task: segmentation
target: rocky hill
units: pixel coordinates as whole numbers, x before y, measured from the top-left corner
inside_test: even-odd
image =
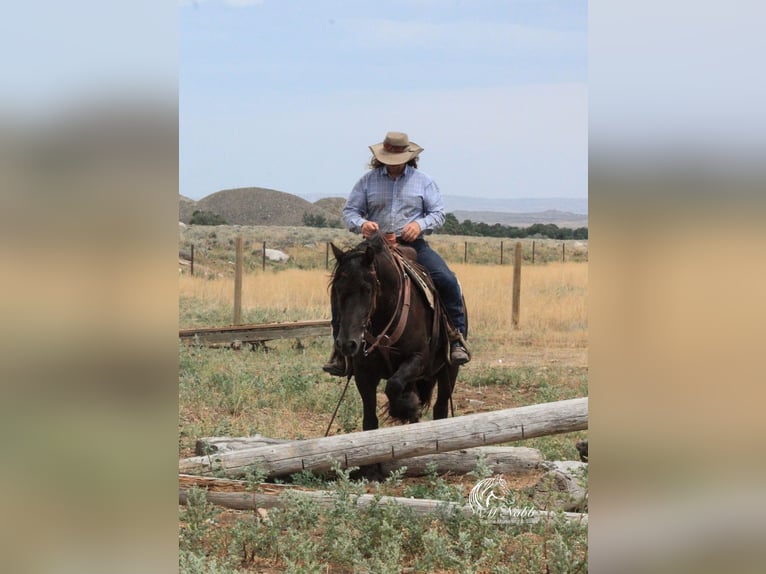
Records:
[[[193,213],[198,207],[196,206],[197,202],[194,200],[179,194],[179,221],[186,223],[188,223],[191,218]]]
[[[340,219],[340,211],[343,207],[337,207],[338,202],[335,198],[323,200],[314,204],[306,200],[290,194],[266,188],[251,187],[221,190],[195,202],[183,196],[179,196],[179,220],[188,224],[194,210],[206,211],[217,214],[224,218],[228,224],[239,225],[261,225],[302,226],[304,214],[325,217],[328,221]]]

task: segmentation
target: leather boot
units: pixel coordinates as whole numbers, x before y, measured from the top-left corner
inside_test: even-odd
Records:
[[[331,375],[336,376],[347,376],[349,373],[349,369],[348,362],[345,357],[336,350],[334,348],[329,361],[323,365],[322,369]]]
[[[471,355],[468,349],[463,336],[458,334],[458,339],[452,341],[450,347],[450,362],[454,365],[463,365],[471,361]]]

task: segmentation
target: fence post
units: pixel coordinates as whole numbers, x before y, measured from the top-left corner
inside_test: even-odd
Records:
[[[500,265],[504,264],[503,263],[503,242],[501,239],[500,248]]]
[[[532,264],[536,263],[535,262],[535,242],[533,239],[532,246]]]
[[[518,329],[519,321],[520,299],[520,290],[522,251],[521,243],[517,242],[515,246],[512,300],[512,324],[514,329]]]
[[[325,265],[325,269],[328,270],[329,268],[329,256],[330,246],[330,242],[326,242],[326,250]]]
[[[464,263],[467,263],[467,255],[468,247],[468,243],[467,240],[464,244]]]
[[[266,243],[267,242],[263,241],[262,246],[262,270],[265,271],[266,267]]]
[[[190,269],[190,273],[193,277],[194,273],[194,244],[192,244],[191,247],[191,258]]]
[[[562,242],[562,263],[565,262],[565,244],[566,243]]]
[[[234,295],[234,301],[233,324],[237,325],[241,323],[241,305],[242,285],[243,263],[243,241],[242,237],[236,237],[236,255],[235,272]]]

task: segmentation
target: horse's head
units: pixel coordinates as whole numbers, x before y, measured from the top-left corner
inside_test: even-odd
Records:
[[[375,301],[378,290],[378,280],[375,268],[375,256],[381,245],[374,241],[365,241],[358,246],[347,251],[342,250],[331,243],[336,262],[331,282],[331,296],[335,304],[339,320],[338,333],[335,343],[336,349],[344,355],[350,357],[359,352],[363,345],[365,330],[375,307]]]

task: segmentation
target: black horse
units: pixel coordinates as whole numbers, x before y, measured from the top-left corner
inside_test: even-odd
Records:
[[[425,281],[431,285],[426,272],[414,262],[414,249],[398,246],[389,246],[380,235],[376,235],[346,252],[331,244],[336,261],[329,287],[339,322],[335,346],[350,362],[356,385],[363,402],[363,431],[378,428],[376,409],[376,389],[381,379],[387,379],[385,391],[388,398],[390,416],[398,421],[415,423],[430,405],[434,387],[438,383],[437,399],[433,408],[433,419],[446,418],[459,367],[449,363],[450,328],[440,308],[438,297],[431,286],[432,299],[431,303],[413,275],[425,276]]]

